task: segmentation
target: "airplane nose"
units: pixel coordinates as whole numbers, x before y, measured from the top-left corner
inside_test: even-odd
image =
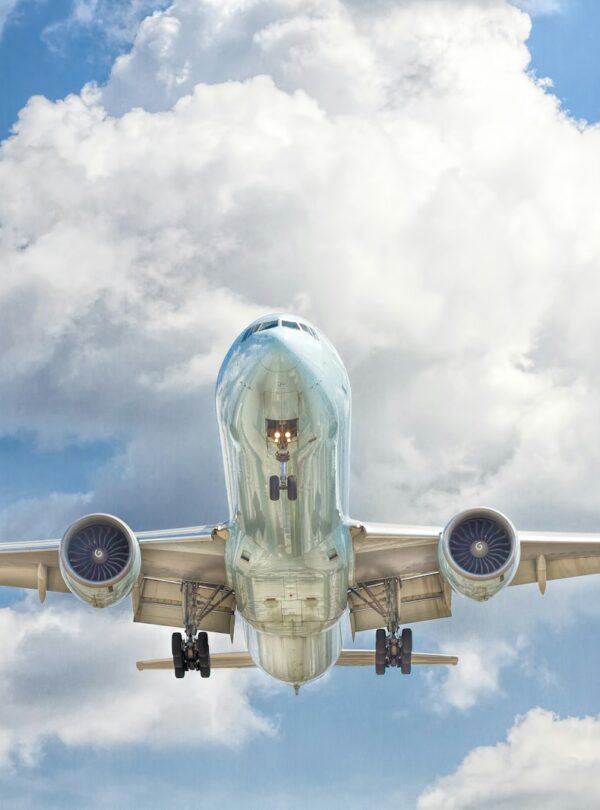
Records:
[[[265,352],[261,359],[261,363],[267,371],[275,373],[288,373],[294,370],[297,364],[297,359],[294,354],[288,347],[278,340],[274,340],[271,348]]]

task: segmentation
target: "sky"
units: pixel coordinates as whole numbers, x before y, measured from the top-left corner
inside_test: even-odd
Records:
[[[116,513],[137,530],[222,521],[227,515],[213,397],[216,373],[229,345],[248,322],[271,310],[295,311],[320,325],[347,364],[353,392],[351,512],[357,519],[443,525],[457,510],[483,503],[501,509],[522,529],[595,531],[600,524],[600,366],[598,360],[600,109],[596,36],[600,12],[593,0],[443,0],[301,0],[181,0],[173,4],[136,0],[0,0],[0,536],[8,540],[60,536],[71,520],[94,510]],[[0,591],[0,796],[10,808],[169,806],[200,799],[262,808],[371,807],[376,786],[397,808],[464,810],[475,808],[596,808],[600,802],[596,763],[600,754],[599,626],[600,583],[594,577],[550,584],[543,598],[532,585],[502,592],[485,606],[455,596],[452,619],[413,626],[416,649],[457,653],[462,663],[456,669],[376,678],[371,671],[335,671],[298,696],[256,672],[217,672],[208,682],[134,670],[135,659],[168,654],[170,630],[132,625],[127,605],[99,613],[66,595],[49,594],[43,609],[25,591]],[[229,640],[213,637],[213,649],[228,649]],[[371,647],[371,633],[356,642]]]

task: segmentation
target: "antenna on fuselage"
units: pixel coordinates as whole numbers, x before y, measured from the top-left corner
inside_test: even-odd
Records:
[[[300,684],[296,683],[295,683],[293,685],[294,692],[296,696],[298,696],[300,689]]]

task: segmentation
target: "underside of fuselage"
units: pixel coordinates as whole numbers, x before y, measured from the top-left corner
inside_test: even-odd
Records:
[[[232,517],[226,562],[231,586],[235,590],[238,609],[245,621],[248,648],[257,665],[279,680],[299,684],[317,678],[335,663],[342,645],[341,621],[347,606],[347,592],[353,557],[347,523],[350,392],[346,371],[333,346],[314,327],[296,316],[274,315],[257,321],[236,340],[225,359],[217,382],[217,407],[226,472],[229,503]]]

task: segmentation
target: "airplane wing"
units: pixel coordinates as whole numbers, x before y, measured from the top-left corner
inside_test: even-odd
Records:
[[[350,622],[353,634],[360,631],[382,627],[395,616],[399,616],[402,624],[451,616],[452,589],[439,570],[437,552],[442,527],[422,527],[367,523],[353,523],[350,528],[355,554],[354,582],[349,591]],[[521,551],[520,562],[511,585],[537,583],[541,593],[545,591],[547,581],[561,578],[600,573],[600,534],[537,532],[517,532]]]
[[[228,530],[226,526],[218,525],[135,533],[140,545],[142,563],[141,574],[132,591],[132,606],[135,621],[181,628],[184,624],[185,602],[194,601],[192,607],[199,629],[229,634],[233,633],[235,598],[227,583],[224,554]],[[41,541],[0,543],[0,586],[11,586],[38,590],[40,601],[44,601],[47,591],[69,591],[60,572],[59,563],[60,539]]]

